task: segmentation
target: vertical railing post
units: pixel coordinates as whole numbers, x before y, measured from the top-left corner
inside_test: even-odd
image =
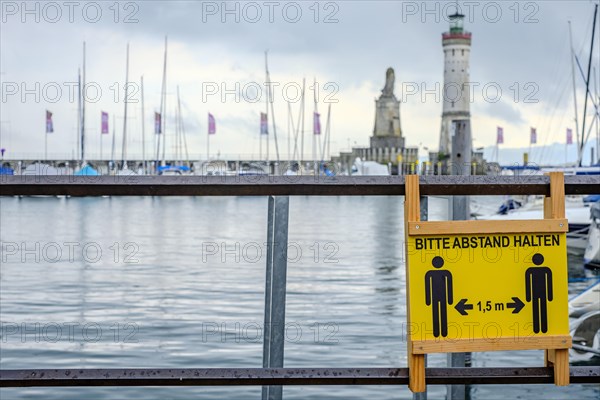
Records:
[[[288,229],[289,211],[289,196],[269,196],[268,203],[267,257],[266,270],[265,303],[263,346],[263,368],[283,368],[284,354],[285,322],[286,285],[287,267]],[[262,393],[262,400],[282,400],[282,386],[263,386]]]
[[[420,221],[428,221],[428,196],[420,196]],[[413,393],[413,400],[427,400],[427,391],[421,392]],[[427,365],[427,355],[425,355],[425,368]]]
[[[469,120],[453,120],[454,130],[454,134],[452,138],[452,154],[450,175],[471,175],[472,141],[471,129]],[[468,196],[451,196],[450,220],[470,220],[470,200]],[[465,400],[470,399],[470,389],[468,385],[447,385],[447,400]],[[447,367],[471,367],[471,353],[448,353],[447,358]]]

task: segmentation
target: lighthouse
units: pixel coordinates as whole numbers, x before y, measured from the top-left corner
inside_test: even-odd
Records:
[[[442,89],[443,107],[441,130],[438,156],[440,161],[451,154],[452,126],[452,120],[463,119],[470,119],[470,91],[468,86],[469,80],[469,65],[471,41],[471,33],[463,29],[464,15],[457,13],[449,16],[450,24],[450,31],[442,33],[442,42],[444,54],[444,85]]]

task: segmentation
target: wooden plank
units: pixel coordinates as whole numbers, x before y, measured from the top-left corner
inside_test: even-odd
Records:
[[[568,232],[568,220],[564,218],[560,219],[520,220],[481,220],[459,221],[438,221],[416,222],[408,222],[408,236],[455,235],[482,234],[488,234],[511,233],[517,234],[522,233],[551,233],[555,232],[562,233]]]
[[[409,361],[409,389],[414,393],[421,393],[426,391],[425,358],[425,354],[414,354],[410,353],[408,361]]]
[[[502,337],[495,339],[484,338],[466,339],[442,340],[428,340],[412,341],[412,351],[416,354],[443,353],[456,352],[469,352],[520,350],[553,349],[567,349],[571,347],[572,340],[570,336],[566,335],[548,335],[550,336],[533,337]]]
[[[409,175],[405,177],[405,214],[406,218],[405,221],[420,221],[420,198],[419,177],[415,175]]]
[[[550,180],[550,191],[551,211],[550,218],[565,218],[565,197],[564,174],[561,172],[549,172]]]
[[[419,177],[415,175],[407,175],[405,182],[405,202],[404,207],[405,215],[405,238],[407,239],[408,226],[409,222],[420,222],[420,204]],[[407,342],[407,348],[409,372],[409,389],[415,393],[425,392],[426,388],[425,375],[425,354],[413,354],[410,337]],[[406,299],[407,309],[410,310],[409,289],[407,286],[406,295]],[[409,265],[406,261],[406,278],[408,282],[409,270]],[[405,240],[405,254],[408,254],[408,240]],[[410,311],[407,314],[407,321],[410,325]]]
[[[544,353],[545,353],[545,365],[546,367],[550,367],[554,365],[553,364],[555,359],[555,349],[546,349]]]
[[[554,352],[554,381],[555,385],[560,386],[565,386],[569,385],[569,377],[570,373],[569,368],[569,356],[568,349],[555,349]]]
[[[552,172],[548,174],[550,178],[550,196],[545,197],[544,202],[544,218],[548,219],[565,218],[565,187],[564,174],[561,172]],[[558,386],[565,386],[569,384],[569,356],[568,349],[560,348],[556,348],[552,349],[548,348],[545,352],[545,366],[553,366],[554,370],[554,383]]]

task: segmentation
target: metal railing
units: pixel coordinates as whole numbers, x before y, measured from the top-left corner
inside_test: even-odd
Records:
[[[362,196],[405,195],[405,176],[339,176],[335,177],[313,176],[177,176],[49,176],[24,175],[18,176],[0,175],[0,195],[22,195],[121,196],[288,196],[303,195],[326,196]],[[549,195],[549,178],[545,176],[523,176],[519,177],[501,176],[420,176],[421,195]],[[565,195],[580,195],[600,193],[600,176],[565,176]]]
[[[283,368],[284,353],[281,329],[285,326],[285,305],[287,258],[283,251],[287,246],[288,226],[289,196],[311,195],[318,196],[358,196],[405,195],[404,176],[323,177],[319,176],[98,176],[0,176],[0,196],[58,195],[79,196],[269,196],[265,312],[265,337],[263,351],[263,368],[167,369],[48,369],[0,370],[0,387],[53,386],[172,386],[263,385],[263,399],[281,398],[281,385],[404,385],[408,383],[408,368]],[[549,178],[545,176],[516,177],[464,176],[420,176],[420,195],[548,195],[550,191]],[[426,368],[427,385],[468,384],[530,384],[553,383],[553,368]],[[565,194],[570,195],[600,194],[600,176],[565,176]],[[570,379],[572,383],[600,383],[600,367],[570,367]],[[426,201],[421,213],[427,215]]]

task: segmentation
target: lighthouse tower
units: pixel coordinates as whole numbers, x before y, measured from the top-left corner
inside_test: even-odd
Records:
[[[442,33],[442,40],[444,55],[444,85],[442,89],[443,105],[442,122],[438,157],[451,155],[451,136],[452,120],[470,118],[470,91],[468,86],[469,78],[469,65],[471,41],[471,33],[463,30],[464,15],[457,13],[449,16],[450,22],[450,31]]]

